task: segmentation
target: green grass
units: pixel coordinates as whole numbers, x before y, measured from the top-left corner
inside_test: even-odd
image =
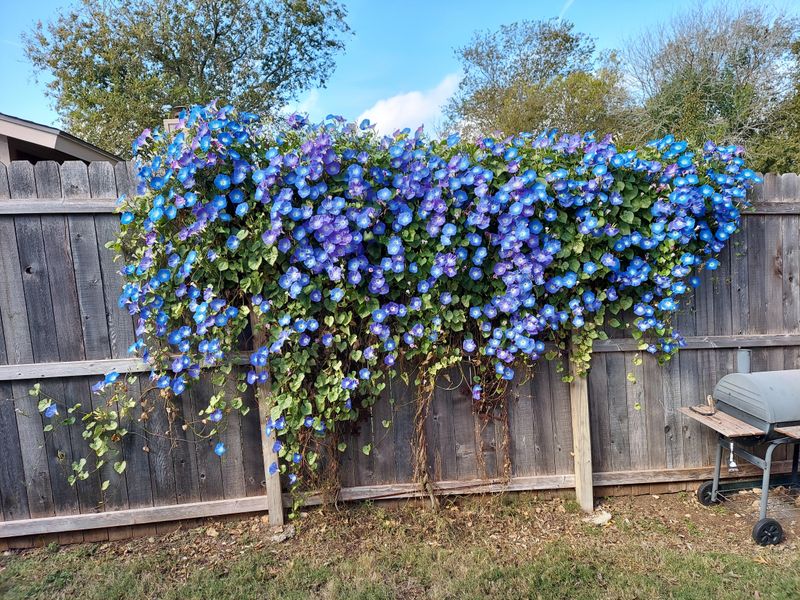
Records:
[[[690,519],[684,514],[688,500],[673,498],[675,518],[632,505],[609,507],[620,526],[590,527],[560,502],[493,500],[447,506],[437,514],[416,506],[390,510],[378,506],[314,513],[302,520],[295,538],[281,544],[269,543],[267,531],[256,518],[237,523],[214,524],[220,537],[208,537],[203,528],[168,535],[160,538],[58,548],[53,546],[0,557],[0,597],[4,600],[112,599],[219,600],[331,598],[340,599],[429,598],[435,599],[522,598],[564,599],[647,598],[707,599],[712,597],[779,599],[800,598],[800,557],[790,544],[780,549],[759,549],[736,529],[723,529],[715,540],[700,511]]]

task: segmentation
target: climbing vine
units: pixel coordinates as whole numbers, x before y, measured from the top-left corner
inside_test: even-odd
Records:
[[[441,140],[406,130],[382,137],[366,121],[357,125],[333,116],[316,125],[294,114],[280,127],[262,125],[256,115],[209,104],[185,111],[175,132],[145,131],[133,144],[140,180],[136,196],[121,199],[121,234],[114,247],[123,258],[125,283],[118,305],[135,317],[137,338],[130,350],[151,366],[150,380],[166,396],[180,394],[206,371],[219,387],[199,417],[218,424],[233,412],[246,410],[241,396],[223,393],[222,383],[235,377],[240,394],[255,385],[270,383],[272,406],[265,428],[276,433],[279,462],[269,466],[296,487],[300,474],[320,463],[319,442],[377,401],[389,378],[415,373],[418,421],[425,418],[437,373],[466,361],[472,396],[478,411],[498,405],[519,368],[565,350],[579,375],[588,371],[593,341],[604,338],[604,327],[627,323],[642,350],[667,358],[684,343],[671,318],[703,269],[716,270],[718,253],[738,227],[748,188],[760,178],[745,166],[742,147],[708,144],[696,150],[668,135],[639,149],[617,148],[611,136],[565,135],[552,131],[463,141],[457,134]],[[132,407],[125,380],[112,372],[93,387],[119,406]],[[425,484],[425,468],[417,468],[416,477]]]

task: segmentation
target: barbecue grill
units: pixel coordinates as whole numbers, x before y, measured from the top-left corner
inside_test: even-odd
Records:
[[[697,489],[697,496],[701,504],[708,506],[719,502],[725,492],[753,488],[757,480],[720,482],[723,453],[727,449],[730,453],[729,470],[737,471],[734,455],[764,470],[761,482],[760,517],[753,529],[753,539],[760,545],[778,544],[783,538],[783,531],[779,521],[767,517],[768,492],[771,487],[783,486],[798,489],[798,459],[800,452],[800,370],[750,373],[734,373],[724,376],[715,387],[710,406],[682,408],[684,414],[715,430],[718,434],[713,480],[704,483]],[[792,471],[788,474],[771,476],[773,452],[780,446],[793,446]],[[757,445],[765,448],[763,457],[755,454]]]

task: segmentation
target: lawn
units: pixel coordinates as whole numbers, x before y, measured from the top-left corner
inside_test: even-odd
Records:
[[[689,494],[680,494],[606,499],[602,506],[614,516],[606,526],[588,525],[570,500],[540,500],[530,495],[489,496],[444,503],[438,512],[417,503],[389,507],[370,504],[310,511],[296,522],[296,535],[283,542],[272,541],[269,528],[258,516],[224,522],[210,521],[203,526],[154,537],[119,542],[8,552],[0,558],[0,596],[4,599],[135,599],[398,598],[704,598],[800,598],[800,557],[792,531],[782,546],[760,549],[749,538],[750,518],[723,507],[701,508]]]

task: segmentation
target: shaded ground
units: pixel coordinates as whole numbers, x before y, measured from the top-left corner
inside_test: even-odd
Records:
[[[260,517],[222,523],[209,521],[206,526],[157,537],[129,541],[5,553],[0,559],[0,598],[7,599],[104,599],[393,598],[800,598],[800,555],[793,511],[783,523],[788,538],[780,547],[760,548],[750,540],[756,494],[747,491],[725,506],[703,508],[688,493],[607,499],[601,505],[613,518],[604,526],[588,525],[569,500],[538,500],[530,495],[491,496],[446,502],[438,513],[416,503],[392,508],[370,505],[310,511],[296,522],[295,536],[283,542],[271,541],[273,534]]]

